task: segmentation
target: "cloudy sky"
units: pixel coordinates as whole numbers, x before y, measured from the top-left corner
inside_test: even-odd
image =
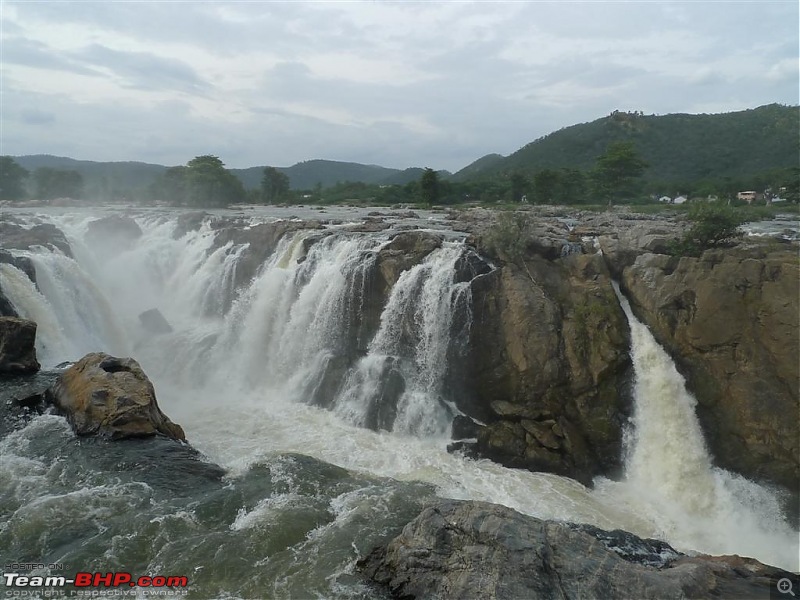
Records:
[[[287,166],[313,157],[397,167],[424,166],[455,171],[487,153],[509,154],[534,139],[568,125],[594,120],[616,109],[661,114],[673,112],[712,113],[752,108],[769,103],[798,104],[798,0],[643,2],[198,2],[24,1],[0,0],[2,88],[0,154],[52,154],[90,160],[138,160],[175,166],[201,154],[217,154],[229,167]]]

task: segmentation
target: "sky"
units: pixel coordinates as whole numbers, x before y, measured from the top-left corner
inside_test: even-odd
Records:
[[[648,114],[730,112],[772,103],[796,105],[800,102],[799,1],[515,2],[331,2],[24,1],[0,0],[0,155],[48,154],[100,161],[134,160],[176,166],[204,153],[219,156],[228,167],[285,166],[311,159],[349,161],[401,169],[414,166],[456,171],[488,153],[510,154],[537,138],[567,126],[600,118],[617,109]]]

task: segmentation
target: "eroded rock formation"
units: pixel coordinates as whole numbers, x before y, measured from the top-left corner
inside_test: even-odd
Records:
[[[118,358],[102,353],[92,353],[87,355],[64,372],[49,392],[49,399],[67,418],[77,435],[100,435],[115,439],[134,437],[146,437],[159,434],[178,440],[186,440],[181,427],[170,420],[159,408],[153,386],[137,362],[130,358]]]
[[[536,519],[502,506],[479,502],[448,500],[426,509],[403,529],[401,534],[360,561],[358,565],[368,578],[387,588],[393,597],[406,599],[449,598],[484,600],[509,598],[542,599],[580,598],[641,598],[676,599],[717,597],[745,599],[767,597],[778,579],[792,574],[751,559],[734,557],[684,556],[662,541],[642,539],[623,531],[608,532],[592,527]]]

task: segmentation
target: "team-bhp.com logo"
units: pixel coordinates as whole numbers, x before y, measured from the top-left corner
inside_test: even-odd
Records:
[[[62,588],[69,585],[79,588],[116,588],[125,587],[156,588],[161,589],[184,588],[188,587],[188,579],[184,576],[142,576],[134,578],[129,572],[94,573],[80,572],[72,578],[51,575],[45,576],[22,575],[17,573],[4,573],[3,577],[6,588]]]

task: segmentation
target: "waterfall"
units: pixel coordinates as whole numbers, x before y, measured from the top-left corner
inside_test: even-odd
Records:
[[[370,234],[331,230],[322,233],[304,229],[284,235],[251,281],[234,290],[236,267],[249,246],[245,244],[214,245],[216,231],[208,224],[175,239],[175,220],[152,216],[137,218],[144,234],[133,246],[110,253],[106,244],[101,253],[84,240],[89,219],[54,218],[69,239],[75,258],[45,249],[23,253],[36,264],[39,291],[20,273],[15,273],[11,302],[24,308],[21,312],[39,322],[44,364],[76,359],[91,350],[134,355],[151,376],[180,388],[246,394],[257,389],[267,398],[325,406],[355,425],[417,435],[447,435],[455,409],[443,385],[451,345],[465,342],[465,336],[453,335],[454,319],[464,320],[470,312],[469,282],[456,281],[456,263],[466,250],[462,241],[448,241],[402,275],[370,318],[364,306],[369,299],[377,254],[392,237],[385,233]],[[137,315],[156,307],[173,327],[173,332],[154,337],[142,329]]]
[[[771,564],[797,570],[797,535],[782,518],[778,499],[766,488],[713,466],[694,412],[694,401],[668,355],[631,313],[625,298],[619,298],[631,325],[631,351],[636,373],[634,414],[626,439],[626,468],[622,481],[598,480],[593,491],[565,477],[505,468],[489,461],[473,461],[446,452],[445,439],[456,408],[450,383],[471,323],[470,283],[458,271],[467,246],[460,240],[445,241],[416,264],[402,271],[394,285],[376,296],[377,259],[392,233],[353,233],[342,228],[302,229],[284,234],[248,282],[240,270],[253,249],[245,243],[218,243],[220,233],[208,221],[197,230],[176,236],[177,218],[171,214],[136,216],[143,236],[129,246],[101,254],[83,239],[89,222],[98,216],[83,214],[46,217],[68,235],[74,258],[43,248],[20,252],[35,264],[38,286],[11,265],[0,264],[0,286],[21,315],[38,322],[37,351],[46,368],[96,350],[136,357],[153,381],[163,410],[184,427],[193,446],[227,469],[231,481],[287,452],[308,455],[363,475],[371,494],[382,496],[380,477],[430,484],[440,496],[498,502],[537,517],[583,522],[665,540],[680,550],[752,556]],[[157,307],[174,331],[154,336],[142,328],[138,314]],[[17,437],[39,440],[58,434],[59,418],[37,420]],[[27,443],[0,447],[0,468],[16,469]],[[31,501],[53,494],[48,478],[40,477]],[[256,524],[259,512],[255,502],[246,512]],[[43,473],[52,461],[33,455]],[[224,531],[239,532],[242,518]],[[11,473],[7,481],[29,481]],[[72,486],[70,477],[58,482]]]
[[[462,254],[461,244],[450,243],[430,254],[425,261],[402,273],[394,287],[381,317],[380,328],[369,346],[368,353],[350,373],[336,402],[336,411],[359,425],[368,425],[427,435],[446,435],[454,409],[447,403],[442,385],[447,368],[447,361],[454,315],[469,310],[470,294],[469,282],[454,283],[455,266]]]
[[[786,557],[797,556],[797,533],[792,530],[782,514],[780,499],[772,491],[743,477],[713,466],[695,411],[696,400],[688,391],[670,356],[656,341],[649,329],[634,316],[628,301],[614,284],[620,302],[631,328],[631,352],[635,373],[633,420],[627,433],[624,479],[620,482],[599,480],[595,494],[621,504],[633,512],[646,515],[654,524],[652,535],[669,541],[678,548],[689,548],[715,554],[740,554],[759,557],[770,564],[781,564],[796,570],[796,560],[787,562]]]

